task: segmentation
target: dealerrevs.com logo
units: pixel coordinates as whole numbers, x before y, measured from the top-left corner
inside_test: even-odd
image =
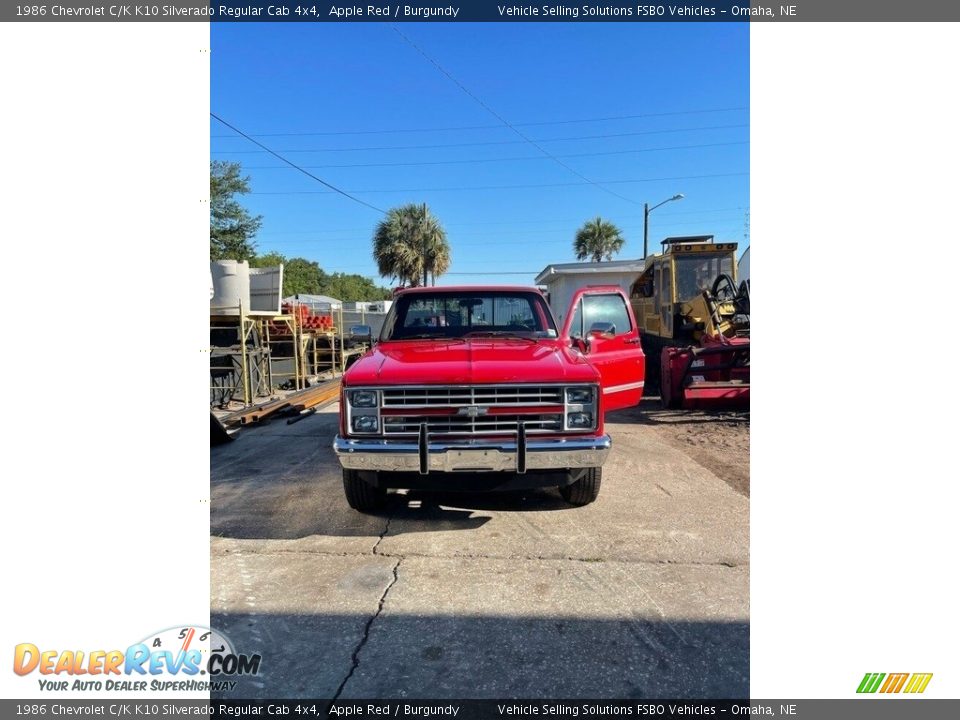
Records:
[[[235,676],[259,674],[261,655],[238,653],[227,636],[204,626],[190,625],[168,628],[148,636],[122,650],[70,650],[42,649],[31,643],[19,643],[14,650],[13,672],[21,676],[40,675],[36,678],[42,691],[170,691],[229,692],[236,686]]]
[[[918,694],[923,693],[933,676],[933,673],[866,673],[860,683],[856,691],[859,694],[871,694],[875,693],[888,694]]]

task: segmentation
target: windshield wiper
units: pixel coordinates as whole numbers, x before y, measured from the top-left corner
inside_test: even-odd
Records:
[[[391,340],[427,339],[436,340],[442,340],[450,342],[464,342],[463,337],[455,337],[438,335],[427,333],[420,333],[422,334],[405,335],[398,338],[391,338]]]
[[[481,330],[467,333],[464,337],[502,337],[523,340],[536,344],[540,341],[536,338],[518,334],[510,331],[485,331]]]

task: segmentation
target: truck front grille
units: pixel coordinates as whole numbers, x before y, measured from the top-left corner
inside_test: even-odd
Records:
[[[563,428],[563,413],[544,413],[516,415],[509,414],[497,415],[484,415],[473,417],[454,415],[388,415],[383,417],[383,430],[386,435],[417,435],[422,423],[426,423],[428,433],[432,435],[463,435],[516,433],[521,418],[527,433],[548,432],[561,432]]]
[[[383,408],[444,408],[474,406],[493,407],[531,407],[557,405],[563,405],[563,388],[554,386],[519,385],[515,386],[432,387],[404,388],[387,389],[383,390]]]

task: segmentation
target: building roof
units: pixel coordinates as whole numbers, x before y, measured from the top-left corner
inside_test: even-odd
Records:
[[[325,306],[340,307],[342,304],[341,300],[324,295],[302,294],[283,298],[283,302],[288,303],[298,302],[298,303],[311,306]]]
[[[642,259],[608,261],[598,262],[584,262],[553,264],[547,265],[537,276],[535,280],[536,284],[542,284],[549,278],[556,275],[584,275],[600,273],[639,273],[643,271],[644,263]]]

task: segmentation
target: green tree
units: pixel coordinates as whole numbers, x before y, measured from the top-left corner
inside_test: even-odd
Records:
[[[381,276],[400,279],[401,283],[413,286],[426,285],[450,269],[451,257],[450,247],[443,227],[425,204],[409,204],[390,210],[385,218],[376,227],[373,239],[373,256]]]
[[[388,299],[393,295],[390,289],[378,286],[369,278],[356,274],[336,273],[326,273],[317,262],[301,258],[287,258],[277,251],[253,257],[250,261],[251,267],[272,267],[284,264],[283,297],[301,294],[315,294],[326,295],[346,302]]]
[[[599,217],[595,219],[585,222],[575,235],[573,246],[577,259],[582,260],[589,258],[594,262],[599,262],[604,259],[611,260],[614,255],[620,252],[625,242],[621,230],[614,224]]]
[[[252,216],[237,200],[235,196],[249,193],[249,176],[242,176],[240,163],[222,161],[210,161],[210,256],[212,260],[226,259],[249,260],[255,256],[255,248],[254,237],[262,225],[262,216]]]
[[[284,296],[288,296],[300,294],[323,294],[322,289],[327,281],[327,274],[319,267],[318,263],[301,258],[293,258],[286,261],[284,268],[284,277],[283,281],[284,291]]]
[[[276,266],[287,263],[285,256],[277,252],[270,252],[262,255],[258,255],[250,260],[249,263],[251,267],[265,268],[266,267],[276,267]]]
[[[391,298],[391,291],[385,288],[377,286],[371,279],[355,274],[333,273],[327,276],[327,281],[323,288],[322,293],[346,302],[359,301],[368,301]]]

